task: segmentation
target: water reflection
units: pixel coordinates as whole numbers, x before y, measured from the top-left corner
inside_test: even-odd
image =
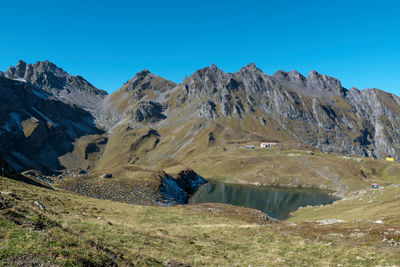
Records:
[[[200,187],[198,191],[189,199],[189,204],[202,203],[224,203],[258,209],[274,218],[281,219],[287,218],[289,213],[301,207],[309,205],[323,205],[332,203],[337,199],[332,196],[323,192],[312,190],[303,190],[278,187],[260,187],[245,185],[231,185],[219,183],[209,183]]]

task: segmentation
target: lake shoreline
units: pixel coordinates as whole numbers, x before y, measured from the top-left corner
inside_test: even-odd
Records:
[[[333,195],[331,191],[314,188],[300,188],[273,186],[259,186],[248,184],[230,183],[232,184],[209,181],[209,183],[201,186],[189,199],[188,204],[213,203],[220,203],[251,208],[259,210],[275,219],[287,219],[291,213],[301,207],[325,205],[330,204],[340,199]]]

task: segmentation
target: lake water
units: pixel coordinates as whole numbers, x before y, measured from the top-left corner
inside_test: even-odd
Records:
[[[252,186],[250,185],[237,185],[218,183],[209,183],[201,186],[192,196],[189,200],[189,204],[204,203],[223,203],[257,209],[274,218],[282,220],[287,218],[290,212],[297,210],[298,208],[310,205],[312,206],[330,204],[338,199],[325,192],[317,191],[312,189],[308,190],[304,189],[295,189],[280,187]]]

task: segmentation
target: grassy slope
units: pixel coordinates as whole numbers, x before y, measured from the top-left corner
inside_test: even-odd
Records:
[[[38,188],[25,184],[6,179],[1,189],[16,192],[17,198],[2,194],[2,203],[8,202],[8,207],[0,207],[0,261],[4,266],[36,262],[44,265],[51,263],[62,265],[105,265],[115,262],[122,266],[131,263],[139,265],[161,265],[165,262],[173,260],[184,262],[197,266],[233,266],[261,265],[288,266],[318,266],[342,264],[346,266],[365,265],[400,265],[399,247],[391,245],[382,239],[391,238],[400,241],[400,229],[399,225],[400,199],[391,197],[390,209],[382,209],[378,214],[362,217],[356,212],[348,213],[342,217],[346,222],[328,225],[320,225],[315,219],[327,219],[338,218],[342,205],[347,205],[346,201],[330,206],[318,208],[319,218],[309,207],[296,212],[291,222],[264,224],[260,213],[252,210],[224,205],[191,205],[165,208],[140,206],[83,197],[64,192]],[[378,203],[386,203],[386,192],[398,196],[400,187],[384,187],[381,191],[369,191],[365,194],[375,194],[372,203],[355,201],[348,207],[355,209],[359,206],[366,210]],[[46,212],[40,211],[33,203],[36,199],[46,206]],[[384,219],[384,224],[375,224],[371,220]]]
[[[332,219],[336,219],[345,221],[364,220],[374,221],[379,220],[386,222],[394,223],[400,225],[400,206],[400,185],[392,184],[394,185],[382,186],[378,189],[367,189],[356,192],[330,205],[322,207],[310,207],[302,208],[294,213],[290,221],[317,220]]]
[[[317,151],[311,156],[307,151],[293,148],[244,149],[242,144],[223,147],[215,146],[212,153],[207,152],[183,159],[183,163],[205,177],[235,183],[248,183],[270,185],[302,186],[326,188],[332,189],[344,193],[370,187],[371,183],[389,184],[393,182],[400,183],[400,164],[360,157],[344,157],[340,155],[329,155]]]
[[[75,149],[73,151],[59,157],[60,164],[66,168],[70,170],[83,169],[92,169],[97,163],[104,149],[107,142],[107,137],[100,135],[87,135],[77,139],[73,144]]]

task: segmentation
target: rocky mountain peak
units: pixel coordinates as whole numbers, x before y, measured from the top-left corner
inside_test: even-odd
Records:
[[[54,64],[47,60],[43,61],[38,61],[33,64],[27,64],[24,60],[19,60],[16,66],[11,66],[6,70],[5,75],[11,78],[21,78],[25,79],[29,81],[34,77],[31,76],[38,76],[39,74],[46,75],[52,75],[60,77],[65,77],[69,75],[62,69],[58,67]]]
[[[293,70],[289,72],[288,75],[291,79],[291,80],[298,81],[305,81],[306,79],[302,74],[295,70]]]
[[[74,77],[53,63],[47,60],[44,61],[38,61],[34,64],[32,66],[34,72],[43,73],[47,75],[53,75],[57,77],[63,78],[71,76]]]
[[[183,80],[183,84],[186,89],[187,94],[192,95],[209,94],[209,93],[218,91],[223,85],[228,75],[225,73],[214,64],[209,65],[211,66],[200,69],[196,71],[191,75]]]
[[[255,64],[252,62],[247,65],[241,68],[238,72],[239,73],[244,73],[251,72],[258,73],[262,73],[261,69],[257,68]]]
[[[252,62],[247,65],[245,67],[249,69],[256,69],[256,67],[255,63]]]
[[[82,77],[71,75],[59,67],[47,60],[43,61],[38,61],[33,64],[28,64],[20,59],[16,66],[10,66],[10,68],[6,70],[5,75],[7,78],[21,80],[33,85],[64,103],[76,105],[92,113],[97,120],[102,112],[99,107],[107,92],[96,88]]]
[[[211,63],[209,67],[208,66],[208,70],[212,72],[216,72],[220,70],[214,63]]]
[[[144,77],[148,75],[152,73],[148,70],[146,69],[144,69],[134,75],[134,78],[137,77],[135,78]]]
[[[153,74],[148,70],[147,69],[143,69],[143,70],[135,74],[132,78],[127,81],[121,89],[122,89],[127,92],[129,92],[137,90],[141,91],[149,89],[155,90],[157,91],[165,89],[170,89],[176,85],[175,83]]]
[[[335,79],[333,78],[323,74],[319,74],[317,71],[313,70],[312,70],[308,73],[307,78],[307,80],[314,82],[318,82],[322,80],[328,80],[330,78]]]
[[[132,123],[141,123],[139,122],[152,123],[157,122],[161,120],[165,117],[162,113],[164,110],[161,104],[169,96],[168,92],[177,86],[175,83],[159,76],[152,74],[149,70],[145,69],[135,74],[131,79],[130,79],[119,89],[105,98],[103,105],[105,112],[115,119],[112,122],[109,128],[121,118],[127,118]]]
[[[213,80],[217,80],[220,79],[221,76],[225,73],[214,64],[212,62],[209,67],[203,68],[205,69],[200,70],[203,75],[202,71],[204,71],[204,76],[209,78]],[[198,71],[194,72],[197,73],[197,72]],[[201,76],[203,76],[202,74]]]
[[[38,61],[33,64],[28,64],[22,60],[19,60],[16,66],[11,66],[5,71],[5,76],[9,78],[21,78],[33,84],[46,91],[60,91],[68,89],[69,91],[74,90],[87,90],[91,93],[103,95],[108,94],[104,91],[96,88],[88,82],[81,76],[75,76],[71,75],[58,66],[47,60],[43,61]]]
[[[17,65],[16,67],[21,69],[25,69],[27,65],[27,63],[26,62],[22,60],[18,60]]]
[[[306,80],[304,76],[297,71],[293,70],[289,72],[281,71],[283,70],[278,70],[271,76],[278,80],[283,81],[290,81],[294,82],[298,81],[302,81],[302,82]]]
[[[196,71],[194,74],[189,77],[199,77],[203,78],[207,77],[213,80],[218,79],[223,75],[226,74],[214,64],[212,63],[210,66]]]
[[[314,70],[311,70],[308,75],[306,81],[307,79],[307,83],[308,87],[318,90],[329,91],[339,95],[345,95],[346,91],[342,86],[340,81],[338,79],[322,74],[320,74]]]
[[[22,60],[20,60],[16,63],[18,64],[14,67],[15,66],[9,66],[9,67],[5,72],[5,76],[8,77],[13,78],[16,76],[20,78],[24,78],[25,73],[27,64]]]
[[[34,64],[35,66],[43,68],[49,70],[53,70],[55,69],[60,70],[64,72],[66,72],[61,69],[61,68],[57,66],[53,63],[48,60],[43,60],[45,61],[38,61]]]
[[[355,93],[359,93],[361,91],[359,89],[355,87],[351,87],[349,90],[349,92]]]
[[[140,84],[146,80],[148,81],[152,79],[154,75],[148,70],[147,69],[143,69],[137,73],[130,79],[126,81],[124,85],[125,87],[125,91],[132,91],[136,86]]]

